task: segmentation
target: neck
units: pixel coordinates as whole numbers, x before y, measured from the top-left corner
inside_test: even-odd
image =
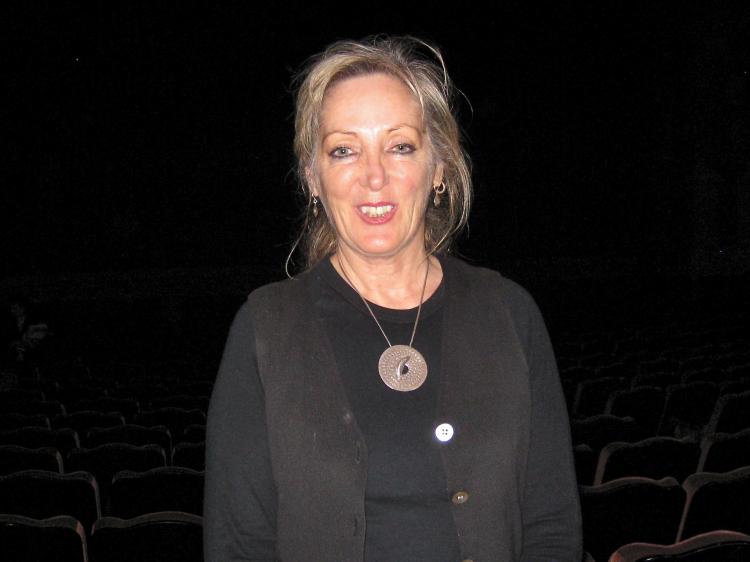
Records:
[[[340,247],[331,259],[335,269],[349,282],[360,295],[369,301],[387,308],[400,309],[416,308],[420,304],[428,266],[428,260],[430,260],[429,274],[423,299],[429,298],[437,288],[442,278],[442,271],[438,260],[433,257],[428,257],[425,251],[407,256],[400,256],[396,258],[381,258],[371,259]]]

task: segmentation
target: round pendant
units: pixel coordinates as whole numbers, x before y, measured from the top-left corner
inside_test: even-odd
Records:
[[[427,365],[423,356],[415,349],[406,345],[395,345],[386,349],[381,355],[378,366],[379,373],[384,383],[390,388],[397,391],[406,392],[418,389],[425,382],[428,372]]]

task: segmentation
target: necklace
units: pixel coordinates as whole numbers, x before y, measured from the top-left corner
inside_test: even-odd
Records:
[[[410,340],[408,345],[392,345],[390,341],[367,301],[359,292],[349,278],[345,271],[339,253],[338,258],[339,266],[347,282],[362,300],[386,341],[388,346],[379,358],[378,371],[383,382],[391,389],[403,392],[413,391],[419,388],[425,381],[428,373],[427,364],[421,353],[412,347],[419,320],[429,272],[430,262],[428,257],[427,266],[418,308]]]

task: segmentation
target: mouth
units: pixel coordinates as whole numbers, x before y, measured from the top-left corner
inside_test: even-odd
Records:
[[[361,215],[362,215],[366,218],[375,220],[388,218],[393,212],[395,208],[395,205],[386,203],[378,203],[376,204],[371,204],[361,205],[357,207]]]

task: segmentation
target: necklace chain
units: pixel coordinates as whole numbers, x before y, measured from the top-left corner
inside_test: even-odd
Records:
[[[389,347],[393,347],[381,325],[367,301],[356,288],[348,276],[343,266],[340,253],[337,256],[340,268],[347,282],[362,300],[386,341]],[[421,309],[423,303],[430,266],[430,260],[428,255],[427,260],[427,266],[416,317],[408,347],[412,347],[416,331],[420,317]]]

